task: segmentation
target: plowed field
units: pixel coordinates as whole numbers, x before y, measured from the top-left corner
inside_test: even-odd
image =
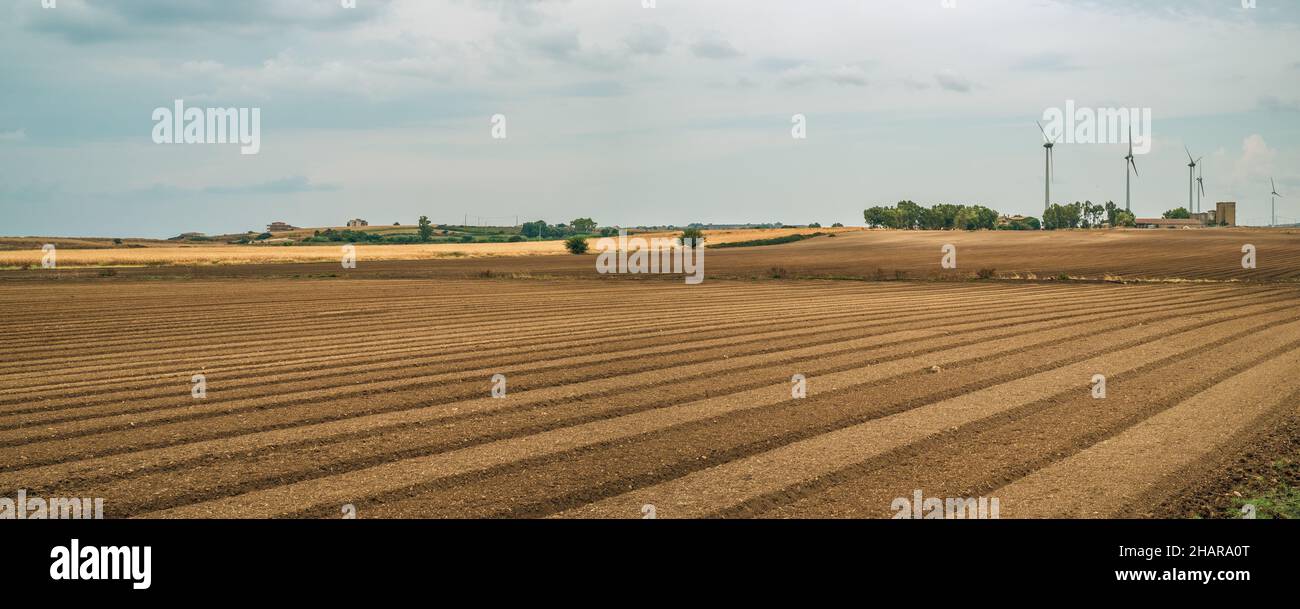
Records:
[[[292,280],[205,279],[148,281],[121,276],[106,280],[0,281],[4,348],[0,363],[0,496],[103,497],[106,517],[339,517],[349,503],[360,517],[563,517],[640,518],[649,504],[657,517],[890,517],[899,497],[997,497],[1004,517],[1142,517],[1198,481],[1247,439],[1276,427],[1300,406],[1300,286],[1287,282],[1168,284],[969,282],[746,281],[711,278],[697,287],[675,281],[438,279]],[[793,270],[818,247],[842,247],[864,237],[855,235],[758,249],[776,253],[728,252],[733,270],[766,267],[779,254]],[[1240,253],[1226,240],[1214,247],[1158,263],[1225,280],[1240,273]],[[1296,252],[1266,260],[1261,246],[1262,279],[1290,279],[1300,274]],[[1123,259],[1096,273],[1139,269],[1139,261]],[[806,377],[806,398],[792,397],[793,375]],[[1094,397],[1094,374],[1106,376],[1106,397]],[[505,397],[492,396],[496,374],[505,375]],[[207,394],[193,396],[195,374],[203,374]]]

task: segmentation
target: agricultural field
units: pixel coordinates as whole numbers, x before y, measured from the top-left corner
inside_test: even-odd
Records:
[[[42,244],[53,243],[58,249],[58,263],[63,268],[273,264],[281,263],[338,262],[341,243],[302,245],[275,243],[240,245],[221,243],[191,243],[179,244],[154,240],[127,240],[123,246],[114,246],[109,239],[26,238],[0,238],[0,268],[40,268],[43,253]],[[545,241],[393,244],[360,244],[356,246],[365,260],[385,262],[465,258],[553,255],[567,254],[562,239]],[[801,228],[741,229],[708,231],[710,243],[724,244],[755,239],[768,239],[798,234],[854,232],[862,229],[846,228],[806,229]],[[388,231],[411,231],[410,227],[367,227],[364,232],[383,234]],[[636,232],[642,238],[673,237],[680,233],[655,231]],[[276,234],[282,238],[305,238],[312,234],[311,229]],[[588,240],[594,245],[597,238]]]
[[[1075,249],[1026,235],[860,233],[709,253],[709,279],[701,285],[594,276],[589,255],[483,259],[515,277],[479,276],[461,260],[394,262],[351,279],[313,276],[310,263],[293,280],[289,265],[215,267],[232,275],[86,276],[74,271],[11,271],[0,277],[5,350],[0,362],[0,496],[102,497],[107,518],[339,518],[352,508],[358,518],[598,518],[789,517],[890,518],[899,497],[994,497],[1004,517],[1229,517],[1239,506],[1225,472],[1251,477],[1296,454],[1294,431],[1300,412],[1300,252],[1295,234],[1238,231],[1139,233],[1080,234]],[[917,281],[938,267],[940,241],[956,242],[961,264],[1023,273],[1175,277],[1185,281],[1146,283],[1004,280]],[[889,281],[802,279],[854,270],[889,269]],[[1240,270],[1240,234],[1260,247],[1258,274]],[[893,270],[912,272],[912,280],[895,281]]]
[[[1066,279],[1107,281],[1300,282],[1300,229],[1124,230],[1092,231],[899,231],[846,228],[706,231],[709,245],[732,244],[821,231],[824,235],[779,245],[708,249],[705,272],[710,279],[756,279],[963,280],[977,277],[1033,281]],[[0,278],[29,279],[112,276],[127,278],[267,278],[304,277],[446,279],[498,276],[533,278],[616,279],[594,274],[595,248],[582,257],[566,254],[560,241],[493,244],[357,245],[357,269],[342,271],[338,247],[213,246],[206,248],[59,251],[57,273],[40,269],[41,250],[0,252]],[[956,250],[956,269],[942,268],[942,246],[951,244]],[[1242,247],[1255,246],[1256,268],[1242,269]],[[667,237],[674,233],[644,233],[642,238]]]

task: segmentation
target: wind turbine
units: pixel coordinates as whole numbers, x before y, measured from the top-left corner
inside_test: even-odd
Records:
[[[1197,204],[1196,212],[1200,214],[1202,207],[1202,199],[1205,194],[1205,191],[1203,181],[1203,165],[1197,169],[1198,175],[1196,179],[1198,187]]]
[[[1277,192],[1275,181],[1273,178],[1270,178],[1272,189],[1271,196],[1272,194],[1272,211],[1271,226],[1276,226],[1276,198],[1283,196]]]
[[[1128,154],[1125,158],[1126,172],[1126,211],[1131,212],[1131,177],[1138,174],[1135,162],[1135,157],[1133,153],[1133,146],[1131,128],[1129,130],[1129,149]]]
[[[1052,181],[1054,164],[1053,153],[1054,144],[1059,140],[1059,135],[1055,141],[1048,137],[1041,123],[1035,121],[1044,137],[1045,159],[1045,199],[1044,216],[1050,206],[1050,185]]]
[[[1189,210],[1193,207],[1194,183],[1195,179],[1195,170],[1201,158],[1194,159],[1185,145],[1185,151],[1187,152],[1189,160],[1189,202],[1188,206]]]

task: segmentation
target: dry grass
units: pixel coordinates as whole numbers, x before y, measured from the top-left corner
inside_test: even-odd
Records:
[[[57,252],[58,266],[66,268],[101,266],[174,266],[279,263],[332,262],[341,258],[341,245],[215,245],[159,246],[132,248],[96,248],[70,249],[60,246]],[[370,245],[356,245],[358,258],[368,260],[418,260],[443,258],[566,255],[562,240],[540,242]],[[814,232],[841,232],[859,230],[854,228],[830,229],[757,229],[705,231],[709,243],[723,243]],[[60,241],[28,237],[34,248],[0,252],[0,267],[40,266],[42,255],[39,244]],[[676,236],[678,232],[656,232],[635,235],[647,238]]]

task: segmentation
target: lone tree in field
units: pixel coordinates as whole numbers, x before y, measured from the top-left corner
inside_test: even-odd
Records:
[[[418,231],[420,240],[426,242],[430,240],[434,232],[430,221],[427,216],[420,216],[418,223]]]
[[[703,246],[705,239],[702,229],[691,227],[683,230],[680,236],[683,246],[688,247],[694,247]]]
[[[578,255],[585,254],[588,250],[588,245],[587,240],[583,237],[575,236],[567,239],[564,243],[566,249],[572,254]]]

